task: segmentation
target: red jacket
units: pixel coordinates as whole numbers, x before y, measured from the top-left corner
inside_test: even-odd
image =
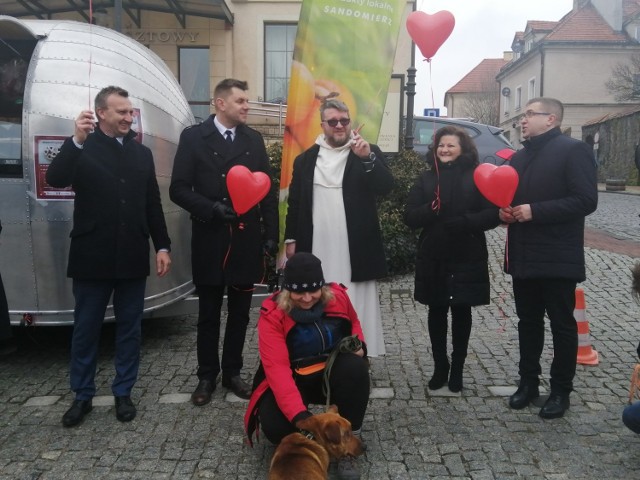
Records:
[[[245,427],[248,443],[252,444],[251,438],[254,431],[258,428],[257,405],[263,394],[270,388],[273,392],[278,405],[280,409],[288,420],[292,421],[298,415],[307,411],[307,407],[304,403],[294,380],[286,341],[288,333],[296,324],[293,319],[277,306],[276,298],[279,293],[275,293],[263,302],[258,323],[258,344],[261,363],[266,377],[253,391],[245,417]],[[343,318],[351,323],[352,327],[351,334],[356,335],[364,344],[364,337],[360,321],[343,285],[332,283],[330,286],[334,297],[325,307],[324,311],[326,315],[335,318]]]

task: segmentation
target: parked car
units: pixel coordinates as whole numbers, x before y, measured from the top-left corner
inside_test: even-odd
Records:
[[[503,129],[493,126],[477,123],[470,120],[450,118],[416,116],[414,119],[414,150],[422,155],[426,155],[429,145],[433,138],[434,132],[440,128],[451,125],[464,129],[474,141],[478,150],[480,162],[501,165],[507,161],[515,150],[511,144],[503,134]]]

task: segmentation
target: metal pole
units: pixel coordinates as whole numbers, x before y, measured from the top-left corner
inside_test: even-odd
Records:
[[[407,97],[407,112],[405,126],[405,150],[413,150],[414,147],[413,142],[414,138],[413,133],[414,98],[416,91],[415,89],[416,85],[415,79],[417,70],[415,67],[415,44],[412,39],[411,48],[411,65],[407,70],[407,81],[405,90]],[[414,0],[412,7],[412,11],[416,11],[417,5],[417,0]]]

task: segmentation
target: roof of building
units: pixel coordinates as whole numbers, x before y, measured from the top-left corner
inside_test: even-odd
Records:
[[[628,37],[622,32],[615,31],[600,14],[596,8],[590,3],[583,7],[572,11],[567,14],[558,22],[556,27],[544,38],[544,42],[606,42],[623,43],[628,41]]]
[[[599,124],[611,119],[618,118],[622,118],[628,116],[633,115],[640,112],[640,106],[634,107],[618,112],[608,113],[589,120],[584,123],[583,126],[587,126]]]
[[[185,15],[189,15],[226,20],[229,23],[233,24],[233,16],[224,0],[146,0],[142,2],[135,0],[122,0],[122,9],[124,15],[140,28],[140,9],[144,10],[174,14],[185,29],[186,25]],[[52,15],[71,12],[75,12],[88,21],[91,16],[91,11],[95,13],[114,8],[114,0],[108,0],[53,0],[41,1],[31,0],[0,0],[0,14],[16,17],[34,17],[38,19],[51,19]]]
[[[495,77],[499,71],[508,61],[501,58],[495,59],[484,59],[473,69],[451,88],[445,93],[466,93],[483,92],[487,91],[488,82],[495,82]]]

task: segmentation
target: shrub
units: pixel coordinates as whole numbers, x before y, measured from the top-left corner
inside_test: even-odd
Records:
[[[413,271],[415,259],[415,248],[417,233],[410,230],[403,224],[402,215],[408,192],[418,175],[425,167],[424,161],[416,152],[403,150],[399,154],[388,160],[389,165],[395,180],[395,187],[390,194],[379,201],[378,210],[390,275],[394,275],[406,273]],[[282,143],[278,142],[267,145],[267,151],[274,174],[276,186],[279,187],[280,179],[282,151]],[[285,222],[281,219],[281,225]]]

